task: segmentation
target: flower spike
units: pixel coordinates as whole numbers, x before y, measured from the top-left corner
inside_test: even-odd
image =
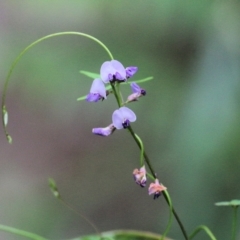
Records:
[[[136,120],[136,116],[134,112],[130,109],[126,107],[122,107],[117,110],[114,111],[112,116],[112,120],[113,124],[116,129],[128,128],[130,124],[130,122],[135,122]]]
[[[160,184],[158,179],[155,179],[155,183],[151,183],[148,190],[149,194],[149,195],[154,194],[154,199],[158,198],[161,194],[161,192],[167,189],[166,187],[161,184]]]
[[[106,93],[105,86],[101,79],[94,79],[94,80],[91,86],[90,93],[87,95],[86,100],[86,101],[91,102],[98,102],[100,100],[106,99]]]

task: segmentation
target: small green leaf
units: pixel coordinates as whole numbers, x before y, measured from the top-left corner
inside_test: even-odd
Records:
[[[78,101],[81,101],[86,99],[87,95],[80,97],[76,100]]]
[[[8,133],[7,137],[7,141],[8,139],[9,144],[12,144],[12,138]]]
[[[228,201],[215,203],[216,206],[227,206],[236,207],[240,206],[240,200],[230,200],[232,201]]]
[[[100,78],[100,75],[99,74],[86,71],[81,70],[80,73],[84,75],[93,79]]]
[[[217,206],[230,206],[230,202],[218,202],[214,204]]]
[[[4,113],[4,122],[5,128],[7,126],[8,122],[8,112],[6,110]]]
[[[240,206],[240,200],[231,200],[230,204],[231,202],[231,206],[235,206],[234,207]]]
[[[60,198],[60,194],[56,185],[56,181],[55,183],[54,179],[50,178],[48,180],[49,186],[52,192],[55,197]]]
[[[8,114],[5,104],[2,108],[3,117],[3,121],[5,128],[7,126],[8,122]]]
[[[138,83],[143,83],[149,81],[153,79],[152,75],[151,77],[148,77],[140,80],[134,81],[130,81],[124,82],[127,84],[129,84],[133,82]]]

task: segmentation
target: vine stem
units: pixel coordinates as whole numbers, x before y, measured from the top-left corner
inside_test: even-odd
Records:
[[[16,65],[24,54],[31,48],[44,40],[54,37],[64,35],[79,35],[90,39],[94,41],[100,45],[105,49],[109,56],[111,60],[114,60],[113,56],[108,48],[101,41],[94,37],[90,35],[84,33],[78,32],[73,32],[63,32],[51,34],[43,37],[37,40],[29,45],[16,57],[11,66],[4,84],[4,88],[2,98],[2,119],[5,135],[9,143],[12,143],[12,139],[7,130],[7,122],[8,114],[5,102],[6,102],[6,95],[10,77]],[[155,173],[148,157],[144,149],[142,149],[142,143],[140,139],[134,132],[131,126],[128,129],[141,151],[141,155],[143,155],[153,177],[156,178],[156,174]],[[46,239],[35,234],[29,233],[24,231],[1,225],[0,224],[0,229],[6,231],[21,235],[37,240],[46,240]],[[184,228],[177,214],[172,206],[169,196],[164,190],[163,193],[165,199],[172,211],[179,225],[186,240],[188,240],[188,237]],[[119,88],[115,88],[115,84],[111,83],[111,86],[119,107],[124,105],[121,98]]]
[[[128,128],[129,131],[139,148],[141,152],[142,151],[143,151],[143,155],[146,162],[154,179],[158,178],[157,177],[155,172],[152,166],[149,158],[144,149],[142,149],[142,142],[139,136],[134,132],[132,126],[131,128],[131,124]],[[168,200],[170,199],[168,193],[165,192],[167,191],[163,191],[163,194],[164,198],[171,209],[172,212],[175,218],[178,223],[181,230],[184,236],[185,240],[187,240],[189,239],[186,231],[180,219],[172,205],[171,201]],[[124,105],[121,101],[121,97],[119,96],[120,92],[121,91],[116,91],[116,88],[115,88],[113,83],[111,83],[112,89],[115,97],[117,101],[118,106],[120,107]],[[142,152],[141,153],[142,155]]]
[[[34,240],[49,240],[36,234],[21,230],[7,226],[3,225],[0,225],[0,230],[14,234],[18,235]]]
[[[169,218],[168,223],[166,229],[163,234],[160,240],[164,240],[165,236],[167,235],[170,230],[172,224],[173,208],[171,199],[166,189],[164,192],[165,193],[169,203]]]
[[[185,238],[185,240],[188,240],[188,236],[186,231],[180,219],[172,205],[172,211],[174,216],[177,221],[182,232]],[[144,152],[144,157],[147,164],[150,170],[152,175],[153,175],[155,179],[157,178],[152,166],[150,162],[150,160],[147,155],[145,151]],[[131,126],[128,129],[141,151],[141,145],[136,136],[136,135],[133,130]],[[166,191],[163,191],[163,195],[165,199],[169,206],[170,208],[171,206],[171,202],[170,202],[167,194]]]
[[[64,32],[54,33],[43,37],[35,41],[29,45],[16,57],[11,66],[4,84],[4,88],[2,98],[2,121],[5,134],[6,137],[9,143],[12,143],[12,139],[7,130],[7,126],[6,117],[8,115],[6,105],[5,106],[6,99],[6,95],[10,77],[16,65],[24,54],[31,48],[37,44],[47,39],[63,35],[79,35],[85,37],[94,41],[104,48],[112,61],[114,59],[112,54],[105,44],[96,38],[90,35],[84,33],[68,31],[69,32]]]
[[[205,232],[209,237],[211,240],[217,240],[216,238],[208,227],[204,225],[201,225],[197,227],[189,237],[189,239],[193,239],[194,236],[202,230],[205,231]]]

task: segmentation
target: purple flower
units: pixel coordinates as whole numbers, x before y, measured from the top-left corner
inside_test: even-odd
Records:
[[[138,70],[138,67],[134,66],[129,66],[131,67],[128,67],[124,70],[126,70],[126,74],[127,78],[131,78]]]
[[[112,116],[112,120],[113,124],[116,129],[120,129],[129,127],[130,123],[136,121],[136,116],[134,112],[128,108],[126,107],[122,107],[117,110],[114,111]]]
[[[102,79],[104,83],[109,83],[109,81],[126,81],[127,78],[125,69],[124,67],[119,61],[115,60],[110,60],[112,61],[107,61],[103,63],[100,69],[100,73],[101,79]]]
[[[139,86],[139,85],[134,82],[130,84],[131,86],[132,92],[134,93],[138,93],[142,95],[146,95],[146,91]]]
[[[100,100],[106,99],[106,93],[105,86],[101,79],[94,79],[94,80],[91,86],[90,93],[87,95],[86,100],[86,101],[91,102],[98,102]]]
[[[139,85],[134,82],[132,83],[131,84],[131,88],[133,93],[130,95],[128,97],[127,101],[129,102],[138,100],[139,97],[144,96],[146,95],[146,91],[139,86]]]
[[[93,128],[92,131],[95,135],[106,136],[108,136],[112,134],[116,128],[112,125],[114,124],[110,124],[110,125],[104,128]]]

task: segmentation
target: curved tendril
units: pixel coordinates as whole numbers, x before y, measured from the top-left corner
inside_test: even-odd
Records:
[[[167,235],[170,230],[172,225],[173,213],[173,209],[172,202],[170,196],[167,191],[166,189],[164,192],[166,195],[169,206],[169,218],[167,226],[160,240],[164,240],[165,236]]]
[[[209,237],[211,240],[217,240],[216,238],[208,227],[204,225],[201,225],[197,227],[189,237],[189,239],[193,239],[194,236],[202,230],[205,231],[205,232]]]
[[[66,207],[76,214],[78,215],[85,220],[88,224],[92,226],[92,227],[99,236],[101,240],[102,238],[102,236],[98,229],[94,224],[94,223],[90,221],[87,217],[79,212],[73,207],[64,200],[61,195],[56,184],[55,180],[51,178],[48,179],[49,187],[54,196],[55,197]]]
[[[44,40],[54,37],[64,35],[77,35],[85,37],[90,39],[94,41],[104,48],[105,52],[106,51],[112,61],[114,59],[113,56],[110,51],[106,46],[106,45],[96,38],[90,35],[84,33],[78,32],[58,32],[60,33],[56,33],[45,36],[35,41],[29,45],[16,57],[11,66],[4,84],[4,88],[2,98],[2,121],[5,134],[7,139],[9,143],[12,143],[12,139],[10,135],[8,134],[7,127],[6,117],[8,113],[7,110],[5,103],[6,101],[6,94],[10,77],[16,65],[24,54],[31,48]]]
[[[144,155],[144,148],[143,143],[140,137],[135,133],[135,137],[137,138],[140,145],[140,152],[141,150],[140,155],[140,166],[142,167],[144,164],[144,157],[143,159]]]

